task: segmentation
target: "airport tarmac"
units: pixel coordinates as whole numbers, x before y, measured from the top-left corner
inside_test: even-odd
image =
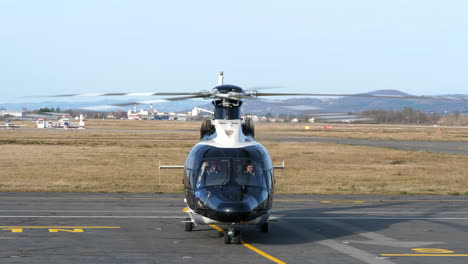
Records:
[[[464,155],[468,155],[468,142],[435,141],[413,141],[391,140],[368,139],[346,138],[320,137],[290,137],[279,140],[282,142],[313,142],[330,143],[351,145],[355,145],[388,148],[415,151],[423,151],[439,153],[443,153]]]
[[[0,193],[0,263],[214,263],[374,263],[381,264],[404,263],[468,263],[468,198],[463,196],[350,196],[328,195],[279,195],[275,197],[270,232],[262,233],[253,226],[243,228],[243,245],[225,245],[216,230],[217,226],[198,226],[191,232],[185,232],[181,221],[185,219],[183,194],[120,194],[40,193]]]

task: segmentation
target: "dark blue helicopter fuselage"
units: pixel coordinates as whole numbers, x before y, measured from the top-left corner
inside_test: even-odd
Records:
[[[203,143],[196,144],[188,155],[185,166],[185,176],[184,180],[186,201],[191,211],[198,215],[210,219],[210,221],[226,223],[242,223],[257,220],[269,214],[272,204],[274,189],[274,179],[272,162],[267,150],[260,144],[254,141],[247,146],[238,148],[225,148]],[[215,177],[207,175],[207,165],[214,162],[218,164],[218,171]],[[254,175],[245,175],[243,170],[247,164],[254,164],[255,168]]]

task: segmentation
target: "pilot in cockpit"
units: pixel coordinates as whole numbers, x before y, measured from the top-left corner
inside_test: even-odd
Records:
[[[246,165],[245,170],[243,172],[244,175],[251,176],[255,176],[255,172],[253,163],[252,162],[248,162]]]
[[[218,164],[215,162],[213,161],[209,163],[206,170],[206,175],[213,175],[219,173]]]

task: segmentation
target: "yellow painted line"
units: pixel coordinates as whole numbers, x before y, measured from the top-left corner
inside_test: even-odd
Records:
[[[438,248],[414,248],[410,250],[420,253],[424,253],[439,254],[444,253],[442,254],[453,253],[455,252],[450,250]]]
[[[120,226],[0,226],[1,229],[35,229],[33,228],[40,229],[59,229],[63,228],[74,229],[78,228],[78,229],[82,228],[83,229],[120,229]]]
[[[286,263],[272,256],[249,244],[244,242],[245,241],[241,241],[241,244],[249,249],[266,258],[278,264],[286,264]],[[213,228],[218,231],[222,232],[223,230],[223,229],[213,224],[214,225],[209,225]]]
[[[10,230],[14,233],[22,233],[23,229],[1,229],[6,231]]]
[[[182,209],[182,211],[187,212],[188,211],[188,207],[186,207]]]
[[[468,257],[468,254],[379,254],[382,256],[445,256],[458,257],[462,256],[463,257]]]
[[[270,260],[276,263],[281,264],[286,264],[286,263],[264,252],[254,247],[249,244],[248,244],[243,241],[241,241],[242,245],[257,253]]]
[[[209,226],[220,232],[221,232],[225,231],[221,228],[213,224]]]
[[[72,230],[64,229],[49,229],[49,232],[53,233],[64,232],[78,233],[82,233],[83,231],[84,230],[80,228],[76,228]]]

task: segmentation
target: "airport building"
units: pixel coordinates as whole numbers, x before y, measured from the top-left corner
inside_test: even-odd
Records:
[[[0,108],[0,116],[9,116],[18,117],[22,117],[24,116],[24,112],[18,111],[7,111],[6,109],[2,108]]]
[[[154,119],[154,116],[157,115],[157,111],[154,109],[152,103],[150,106],[150,110],[139,109],[141,110],[139,111],[137,111],[137,106],[135,105],[133,110],[128,110],[127,114],[127,118],[130,120],[149,120]]]
[[[127,113],[127,118],[130,120],[150,120],[154,119],[159,120],[177,120],[181,121],[190,120],[194,120],[194,118],[202,118],[206,116],[210,116],[215,112],[205,109],[196,107],[189,111],[185,113],[163,112],[158,112],[155,108],[154,109],[152,103],[149,110],[141,109],[138,112],[136,104],[133,109],[129,109]]]

